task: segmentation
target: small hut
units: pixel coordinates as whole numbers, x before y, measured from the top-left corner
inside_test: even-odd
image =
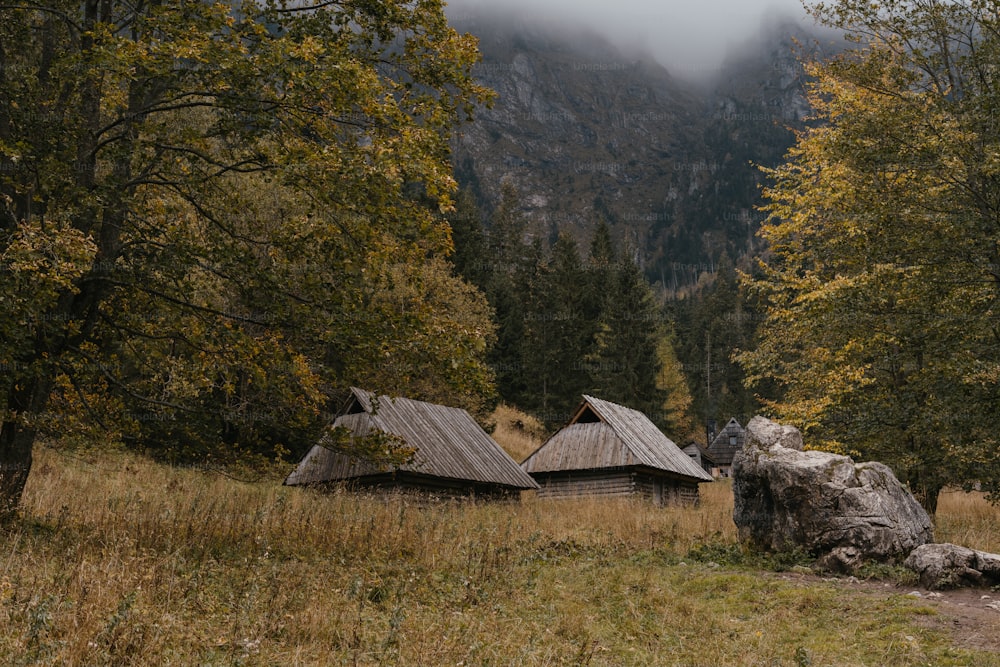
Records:
[[[336,419],[333,426],[346,428],[353,437],[363,437],[377,431],[398,437],[415,452],[411,462],[392,466],[377,466],[371,462],[329,449],[321,443],[314,446],[285,481],[286,485],[328,486],[342,484],[365,488],[417,490],[448,496],[508,497],[527,489],[534,489],[538,486],[475,421],[465,410],[403,398],[377,397],[370,392],[352,387],[352,399],[346,413]]]
[[[520,465],[540,484],[539,497],[566,497],[586,495],[623,496],[638,495],[648,497],[660,506],[672,502],[698,502],[698,484],[714,479],[666,436],[642,412],[586,395],[568,424],[552,436]]]
[[[687,445],[682,450],[698,465],[706,472],[710,474],[716,469],[716,465],[714,459],[707,449],[696,442],[692,441]]]
[[[745,430],[734,416],[711,442],[708,447],[708,451],[714,461],[721,477],[731,477],[732,462],[736,452],[742,450],[745,440]]]

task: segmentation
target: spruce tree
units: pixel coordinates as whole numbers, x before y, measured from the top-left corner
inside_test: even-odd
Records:
[[[525,305],[528,299],[527,286],[529,246],[525,242],[526,220],[518,207],[519,197],[513,185],[505,183],[502,188],[500,202],[490,219],[490,225],[487,236],[487,254],[489,258],[483,278],[484,291],[495,311],[498,330],[496,343],[489,355],[488,360],[495,373],[498,391],[505,400],[516,403],[524,396],[526,389],[524,374]]]
[[[451,256],[451,261],[457,274],[470,283],[482,289],[486,288],[490,262],[486,236],[483,229],[482,214],[471,191],[467,189],[461,189],[455,198],[454,210],[446,217],[451,227],[454,250]]]
[[[583,361],[593,342],[595,320],[585,316],[586,274],[575,242],[569,234],[564,233],[559,236],[538,276],[537,288],[531,302],[534,306],[528,315],[528,332],[525,343],[525,365],[527,377],[533,390],[528,407],[538,413],[547,424],[554,425],[564,423],[584,392],[588,389],[589,377]]]
[[[671,303],[669,309],[676,337],[676,350],[690,388],[693,400],[691,412],[703,423],[711,419],[723,424],[735,416],[743,423],[760,409],[754,394],[743,385],[744,372],[734,359],[734,355],[753,346],[757,317],[754,309],[739,285],[736,269],[727,255],[723,254],[719,261],[714,280],[703,289],[684,300]]]
[[[603,295],[601,312],[598,318],[594,347],[587,360],[593,392],[600,397],[641,410],[660,422],[664,395],[657,385],[660,363],[657,351],[661,336],[662,314],[656,303],[650,287],[636,264],[623,259],[610,267],[607,287]],[[598,275],[606,269],[597,265],[592,269]]]

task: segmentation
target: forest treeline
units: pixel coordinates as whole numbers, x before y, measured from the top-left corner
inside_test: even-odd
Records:
[[[484,292],[495,312],[498,339],[487,356],[495,375],[499,398],[539,417],[551,429],[566,423],[584,392],[640,409],[676,440],[705,442],[705,425],[708,420],[745,419],[756,411],[756,400],[743,387],[741,371],[733,359],[734,352],[749,347],[757,318],[743,296],[732,261],[724,260],[702,289],[690,291],[683,300],[666,300],[648,281],[636,260],[639,249],[616,244],[612,228],[603,220],[598,223],[587,248],[580,249],[570,229],[542,238],[522,213],[519,194],[511,185],[503,186],[500,203],[491,211],[483,212],[467,190],[458,194],[456,210],[449,218],[456,248],[452,260],[459,274]]]

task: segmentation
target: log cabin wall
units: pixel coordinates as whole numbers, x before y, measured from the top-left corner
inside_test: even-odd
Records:
[[[673,479],[630,470],[612,470],[564,473],[553,473],[549,475],[537,475],[536,480],[541,485],[536,495],[543,498],[569,498],[589,496],[610,497],[642,497],[660,506],[672,504],[697,504],[699,499],[697,484],[686,483]]]

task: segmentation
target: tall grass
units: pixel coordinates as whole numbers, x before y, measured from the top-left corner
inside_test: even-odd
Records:
[[[42,450],[25,497],[23,525],[8,535],[0,562],[0,626],[8,629],[0,642],[0,655],[23,655],[26,662],[93,664],[122,661],[142,664],[172,656],[178,660],[247,661],[268,646],[284,659],[324,665],[327,651],[373,660],[373,647],[393,651],[406,601],[446,601],[451,614],[478,607],[488,599],[506,599],[512,571],[581,553],[628,553],[673,545],[682,551],[704,536],[719,536],[726,530],[724,494],[709,494],[698,511],[658,510],[649,504],[582,502],[551,505],[535,500],[520,504],[435,503],[407,495],[367,496],[343,492],[331,495],[282,487],[274,481],[246,485],[219,475],[165,467],[125,454],[97,456],[85,461]],[[418,602],[406,615],[429,616],[418,653],[429,656],[443,650],[432,629],[453,620]],[[444,651],[460,654],[466,649],[457,643]]]
[[[949,490],[940,494],[935,524],[935,540],[939,542],[949,542],[992,553],[1000,553],[1000,506],[990,504],[986,502],[983,493],[957,490]]]
[[[502,403],[497,407],[492,416],[492,420],[495,425],[492,436],[515,461],[522,462],[541,445],[547,434],[543,425],[538,419]]]
[[[0,663],[68,665],[356,665],[694,665],[895,664],[1000,664],[997,656],[954,648],[948,637],[915,624],[928,610],[901,596],[870,597],[821,582],[806,586],[743,568],[729,568],[714,555],[738,552],[731,516],[732,494],[727,483],[704,484],[699,507],[660,509],[642,502],[579,500],[552,502],[530,497],[521,503],[438,502],[408,495],[325,494],[280,486],[279,478],[245,484],[217,474],[161,466],[129,454],[101,454],[82,459],[44,449],[39,452],[25,498],[22,521],[5,532],[0,553]],[[976,531],[996,522],[996,508],[984,509],[978,501]]]

